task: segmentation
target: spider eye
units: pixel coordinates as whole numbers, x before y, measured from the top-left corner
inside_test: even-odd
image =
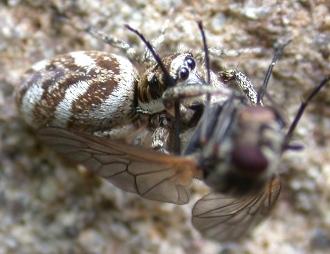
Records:
[[[159,81],[156,75],[154,75],[149,82],[149,93],[150,91],[151,98],[155,99],[160,97],[161,96],[160,91],[161,93],[161,89],[160,86]]]
[[[185,60],[185,61],[190,69],[193,70],[195,68],[196,64],[195,60],[193,58],[189,57]]]
[[[157,75],[153,75],[150,81],[149,82],[150,86],[153,87],[157,86],[158,84],[158,80],[156,76]]]
[[[178,75],[180,80],[185,80],[187,79],[189,75],[189,71],[188,68],[184,67],[182,67],[179,71],[179,75]]]

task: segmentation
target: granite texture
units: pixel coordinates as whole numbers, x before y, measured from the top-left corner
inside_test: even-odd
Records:
[[[187,205],[179,206],[145,200],[132,194],[126,193],[78,168],[64,164],[50,149],[37,142],[33,133],[19,118],[15,105],[14,92],[20,85],[20,77],[33,62],[62,53],[78,50],[96,50],[117,51],[84,31],[90,25],[105,33],[128,41],[140,52],[143,48],[142,43],[122,26],[127,23],[143,32],[147,38],[156,39],[163,30],[165,39],[160,47],[162,52],[175,52],[180,48],[201,49],[201,40],[195,20],[203,20],[210,47],[214,47],[247,52],[237,56],[211,57],[215,68],[224,65],[242,70],[259,86],[272,56],[272,47],[278,39],[289,36],[292,40],[285,50],[284,56],[276,66],[270,85],[269,93],[285,116],[292,120],[301,99],[324,77],[330,74],[330,4],[327,0],[265,1],[214,1],[177,0],[123,1],[90,0],[80,1],[49,0],[2,0],[0,4],[0,237],[0,253],[139,253],[204,254],[227,253],[300,253],[330,253],[330,86],[323,90],[311,104],[296,131],[296,140],[304,145],[304,151],[285,154],[280,167],[283,177],[283,191],[279,201],[271,216],[255,230],[253,236],[240,244],[223,245],[203,238],[190,224],[192,202],[207,190],[200,182],[193,185],[193,201]]]

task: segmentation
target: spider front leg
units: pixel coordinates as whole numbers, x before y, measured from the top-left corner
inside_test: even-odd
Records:
[[[100,38],[102,41],[111,46],[118,49],[126,56],[132,61],[136,61],[137,60],[142,61],[140,60],[137,51],[135,50],[133,46],[128,43],[109,34],[105,34],[104,32],[97,30],[93,27],[89,27],[85,30],[94,37],[96,38]]]
[[[196,126],[201,114],[200,109],[190,109],[180,105],[180,119],[178,123],[180,127],[180,131],[179,136],[173,134],[173,130],[176,119],[171,115],[167,112],[159,114],[155,114],[150,116],[148,128],[152,132],[151,147],[152,149],[160,152],[168,154],[175,154],[175,144],[180,142],[180,146],[185,147],[189,141],[191,133],[192,127]]]
[[[152,132],[151,148],[154,150],[164,153],[168,154],[170,151],[169,143],[170,131],[171,126],[170,120],[166,113],[162,114],[157,114],[150,117],[150,123],[148,127]]]
[[[163,44],[166,39],[166,31],[168,30],[169,26],[169,20],[166,20],[164,25],[161,30],[158,36],[155,38],[151,40],[151,45],[153,45],[153,48],[156,49],[160,49],[162,44]],[[143,55],[141,61],[143,62],[152,63],[156,63],[154,57],[148,47],[144,47],[144,50]]]
[[[243,73],[237,70],[231,69],[229,70],[225,70],[220,72],[220,77],[223,81],[227,82],[233,80],[238,87],[241,92],[249,99],[252,104],[256,105],[258,101],[258,94],[256,90],[255,91],[255,86],[249,78]]]
[[[85,30],[93,36],[97,38],[101,38],[105,43],[113,47],[118,49],[132,61],[137,61],[140,63],[155,63],[155,60],[152,54],[149,49],[145,46],[142,54],[138,53],[133,47],[133,46],[126,42],[127,41],[122,40],[110,35],[111,34],[106,34],[103,32],[99,31],[92,27],[90,27]],[[165,37],[166,31],[168,27],[168,24],[165,24],[158,37],[152,40],[151,41],[151,45],[152,44],[154,48],[159,48],[161,44],[165,41]]]

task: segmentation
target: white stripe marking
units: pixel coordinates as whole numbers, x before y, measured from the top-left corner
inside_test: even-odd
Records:
[[[83,51],[79,51],[77,52],[71,52],[70,54],[73,59],[74,59],[74,63],[78,66],[82,67],[86,67],[87,71],[87,72],[91,69],[95,67],[95,62],[93,58],[89,56]]]
[[[130,61],[123,57],[116,55],[112,55],[118,63],[120,71],[118,75],[113,76],[117,83],[112,92],[100,106],[100,107],[90,113],[90,118],[98,121],[111,118],[112,122],[120,121],[118,120],[125,118],[132,108],[132,104],[134,96],[134,89],[135,81],[138,77],[137,71]],[[106,122],[102,122],[103,124],[107,124]]]
[[[44,92],[44,89],[42,88],[42,84],[39,82],[31,85],[27,90],[22,99],[22,102],[20,110],[21,110],[24,118],[28,124],[38,127],[38,123],[35,122],[33,114],[33,110],[34,110],[37,103],[40,102],[42,96]]]
[[[36,71],[40,71],[45,69],[45,67],[49,64],[49,60],[45,60],[47,59],[40,61],[34,64],[33,63],[32,69]]]
[[[84,95],[87,91],[91,84],[85,81],[78,81],[77,83],[70,85],[70,87],[66,90],[65,95],[63,99],[58,105],[55,112],[55,117],[52,123],[52,126],[62,127],[66,127],[68,121],[72,115],[71,108],[72,110],[72,104],[78,99],[80,95]]]

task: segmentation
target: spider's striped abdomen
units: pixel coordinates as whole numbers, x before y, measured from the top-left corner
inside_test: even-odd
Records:
[[[17,98],[19,107],[25,120],[32,126],[36,128],[49,126],[93,131],[112,128],[112,127],[129,121],[133,114],[136,106],[135,91],[138,80],[138,75],[136,70],[129,60],[118,55],[95,51],[80,51],[61,55],[49,60],[44,60],[37,63],[25,74],[23,81],[23,86],[19,92]]]

